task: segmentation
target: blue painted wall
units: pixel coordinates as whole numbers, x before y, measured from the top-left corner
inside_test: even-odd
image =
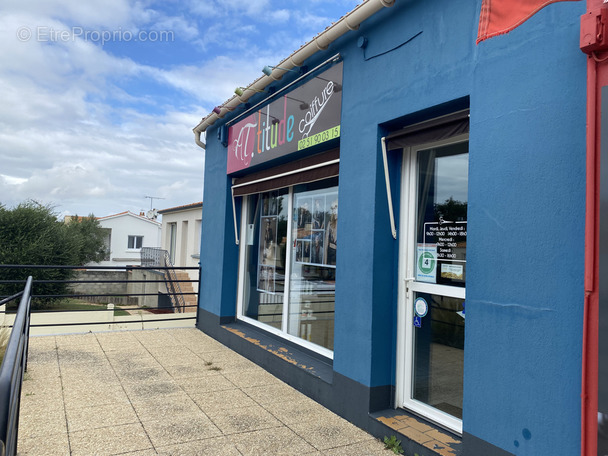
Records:
[[[232,316],[236,315],[236,294],[238,271],[238,247],[235,243],[232,206],[230,195],[231,178],[226,175],[227,163],[226,149],[217,140],[217,128],[208,128],[207,133],[207,147],[205,153],[204,193],[201,252],[201,291],[199,299],[199,307],[220,317]]]
[[[580,454],[580,411],[584,258],[586,57],[579,49],[579,19],[585,9],[585,2],[564,3],[549,6],[512,33],[483,42],[478,47],[471,103],[468,266],[464,425],[466,431],[519,455],[562,454]]]
[[[585,169],[585,57],[578,48],[579,16],[584,13],[584,2],[561,2],[547,7],[510,34],[475,44],[480,1],[455,0],[447,2],[398,1],[394,7],[382,11],[307,64],[311,67],[338,51],[343,55],[344,67],[340,177],[339,253],[337,266],[334,370],[368,387],[395,385],[397,246],[390,233],[379,139],[389,128],[471,106],[470,146],[467,303],[464,394],[464,431],[517,455],[576,454],[580,451],[580,407],[583,286]],[[229,183],[226,173],[226,151],[215,138],[215,128],[208,131],[201,257],[202,272],[201,307],[223,317],[235,314],[238,249],[234,243]],[[369,38],[365,51],[355,45],[360,35]]]
[[[394,292],[397,282],[394,259],[398,253],[397,242],[391,237],[381,152],[379,124],[458,99],[466,98],[471,93],[475,29],[475,5],[465,1],[443,2],[441,11],[424,2],[397,3],[395,7],[383,11],[363,24],[339,50],[344,56],[344,79],[340,174],[340,251],[338,259],[336,293],[336,315],[348,315],[348,319],[336,319],[334,370],[367,386],[394,384],[394,349],[396,342],[396,304]],[[356,46],[357,36],[368,37],[368,46],[364,51]]]

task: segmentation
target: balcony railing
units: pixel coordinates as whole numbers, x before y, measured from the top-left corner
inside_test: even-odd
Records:
[[[24,374],[27,369],[27,361],[32,283],[32,277],[28,277],[24,290],[14,295],[0,301],[0,306],[7,305],[20,298],[20,302],[16,313],[16,317],[5,350],[0,369],[0,456],[12,456],[17,454],[18,427],[21,390]]]
[[[31,295],[32,301],[31,322],[32,334],[52,334],[123,329],[147,329],[186,326],[194,326],[197,316],[200,267],[179,267],[182,274],[178,277],[173,267],[153,266],[112,267],[108,266],[80,266],[0,265],[0,290],[10,287],[23,287],[25,281],[19,278],[26,273],[33,275],[33,286],[36,293]],[[70,269],[75,271],[75,277],[67,280],[42,278],[42,272],[56,271]],[[0,308],[0,320],[4,315],[9,322],[14,316],[14,312]],[[58,285],[62,288],[60,294],[51,288]],[[0,300],[7,297],[0,291]],[[41,308],[41,302],[50,303]]]

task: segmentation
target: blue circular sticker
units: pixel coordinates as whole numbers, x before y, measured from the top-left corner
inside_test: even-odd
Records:
[[[414,305],[414,309],[417,316],[422,317],[426,316],[428,312],[428,305],[425,299],[421,297],[420,297],[415,300]]]

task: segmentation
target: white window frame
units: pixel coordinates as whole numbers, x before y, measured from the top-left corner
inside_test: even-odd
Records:
[[[128,235],[127,250],[140,250],[143,246],[143,242],[144,236],[142,235]],[[133,240],[134,247],[130,247],[131,241],[132,238]],[[140,244],[138,248],[137,246],[137,240],[140,239]]]
[[[416,282],[412,280],[415,276],[416,217],[417,185],[417,151],[466,141],[470,138],[468,133],[444,140],[407,148],[403,150],[400,223],[398,274],[398,312],[397,331],[395,408],[405,408],[462,436],[462,420],[412,398],[414,349],[413,300],[413,293],[419,291],[464,299],[466,295],[466,288]]]
[[[242,203],[240,238],[242,242],[239,243],[239,259],[237,301],[237,319],[275,335],[285,339],[295,344],[333,360],[334,352],[326,348],[301,338],[288,333],[289,304],[290,288],[291,262],[292,248],[287,248],[286,253],[285,282],[283,296],[281,329],[275,328],[269,325],[249,317],[243,314],[244,296],[244,279],[246,275],[245,249],[247,248],[247,225],[249,206],[249,196],[244,196]],[[293,212],[293,185],[288,188],[288,219],[287,234],[289,247],[293,243],[292,234]]]

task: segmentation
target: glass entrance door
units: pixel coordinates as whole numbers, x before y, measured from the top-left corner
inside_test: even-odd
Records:
[[[403,286],[400,290],[400,335],[401,379],[398,383],[398,404],[424,416],[456,432],[462,432],[462,405],[464,348],[468,178],[468,142],[466,137],[405,150],[403,182],[400,259],[400,272]]]

